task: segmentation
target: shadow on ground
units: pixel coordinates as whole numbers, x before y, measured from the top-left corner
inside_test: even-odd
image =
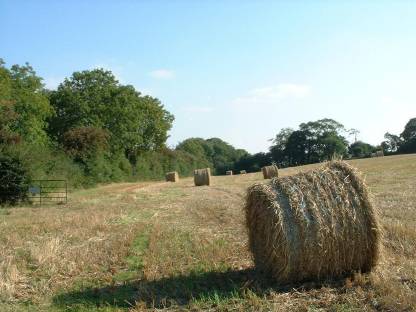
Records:
[[[136,302],[142,302],[148,307],[165,307],[173,304],[178,305],[185,305],[194,299],[200,299],[216,297],[223,299],[234,297],[246,289],[256,292],[262,292],[271,285],[265,282],[260,285],[256,280],[256,276],[253,269],[247,269],[238,271],[214,272],[195,273],[190,275],[165,278],[154,281],[140,281],[126,282],[120,285],[108,286],[100,288],[89,288],[79,291],[66,293],[55,296],[53,300],[55,305],[67,307],[84,306],[113,306],[121,308],[134,306]]]
[[[265,294],[272,290],[275,292],[287,292],[295,288],[306,290],[313,288],[320,288],[322,284],[311,283],[286,286],[279,286],[274,284],[269,280],[264,277],[257,275],[253,269],[244,269],[246,270],[219,272],[210,272],[196,273],[184,276],[179,276],[164,278],[154,281],[141,281],[125,282],[120,285],[108,286],[100,288],[88,288],[83,290],[61,294],[54,297],[53,301],[55,305],[68,308],[84,307],[98,307],[111,306],[121,308],[126,308],[134,306],[137,301],[148,307],[155,308],[161,308],[173,305],[185,305],[189,304],[191,300],[212,300],[212,298],[217,298],[222,300],[237,297],[248,290],[258,295]],[[336,287],[340,286],[338,282],[331,285]]]

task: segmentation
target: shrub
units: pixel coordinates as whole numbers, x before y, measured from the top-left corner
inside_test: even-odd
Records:
[[[80,187],[86,185],[86,178],[83,174],[81,167],[70,159],[64,152],[51,147],[22,143],[14,146],[8,146],[6,149],[8,154],[15,155],[19,155],[19,158],[29,177],[33,179],[62,179],[67,180],[69,187],[74,188]]]
[[[166,148],[160,150],[141,153],[138,157],[135,167],[134,178],[142,180],[152,180],[164,178],[166,172],[177,171],[180,177],[192,176],[195,168],[213,167],[212,165],[208,160],[192,155],[187,152],[180,150],[171,150]]]
[[[117,182],[129,180],[132,180],[133,175],[132,172],[132,167],[124,155],[120,153],[112,154],[107,153],[103,153],[79,163],[81,169],[83,169],[83,173],[85,178],[84,186],[93,186],[97,183],[102,183]]]
[[[28,173],[19,157],[2,153],[0,156],[0,205],[9,204],[15,204],[19,202],[27,199],[28,190],[30,179]]]
[[[71,129],[64,133],[63,138],[63,145],[66,152],[72,157],[76,160],[81,161],[85,161],[108,147],[108,132],[100,128],[90,127],[79,127]]]

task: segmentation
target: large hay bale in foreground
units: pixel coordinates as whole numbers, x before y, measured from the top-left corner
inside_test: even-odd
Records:
[[[174,171],[175,172],[170,172],[166,173],[165,177],[167,182],[177,182],[179,181],[179,177],[178,172]]]
[[[276,178],[265,184],[255,184],[248,189],[245,209],[250,248],[253,254],[256,267],[282,284],[310,280],[341,277],[354,271],[368,272],[374,267],[378,259],[380,235],[376,212],[372,205],[367,187],[354,168],[344,162],[337,161],[328,163],[320,169],[282,178]]]
[[[233,171],[232,170],[228,170],[227,172],[226,170],[226,175],[233,175]]]
[[[278,177],[278,167],[275,165],[270,165],[272,166],[268,166],[262,167],[262,171],[264,179],[269,179],[274,177]]]
[[[205,168],[203,169],[198,169],[194,170],[194,182],[195,186],[199,186],[208,185],[208,187],[211,183],[211,177],[210,168]]]

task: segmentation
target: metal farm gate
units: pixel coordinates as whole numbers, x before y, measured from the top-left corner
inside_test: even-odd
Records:
[[[66,204],[68,199],[68,189],[66,180],[32,180],[31,186],[29,188],[29,198],[33,203],[46,204]]]

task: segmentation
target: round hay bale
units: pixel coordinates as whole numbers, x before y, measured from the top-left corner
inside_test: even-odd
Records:
[[[356,271],[369,272],[376,264],[379,252],[380,231],[376,212],[372,205],[366,185],[354,168],[344,162],[336,161],[325,164],[321,169],[281,178],[276,178],[265,184],[255,184],[248,189],[245,210],[249,241],[249,246],[254,257],[254,261],[258,270],[268,274],[281,284],[312,280],[341,277]]]
[[[264,179],[269,179],[274,177],[278,177],[278,167],[275,165],[270,165],[272,166],[268,166],[262,167],[262,171]]]
[[[233,171],[232,170],[228,170],[227,172],[226,170],[226,175],[233,175]]]
[[[170,172],[166,173],[165,177],[167,182],[177,182],[179,181],[179,177],[178,172],[174,171],[172,172]]]
[[[194,182],[195,186],[199,186],[208,185],[208,187],[211,183],[211,177],[210,168],[205,168],[203,169],[198,169],[194,170]]]
[[[240,174],[246,174],[247,173],[246,170],[242,170],[241,169]]]

